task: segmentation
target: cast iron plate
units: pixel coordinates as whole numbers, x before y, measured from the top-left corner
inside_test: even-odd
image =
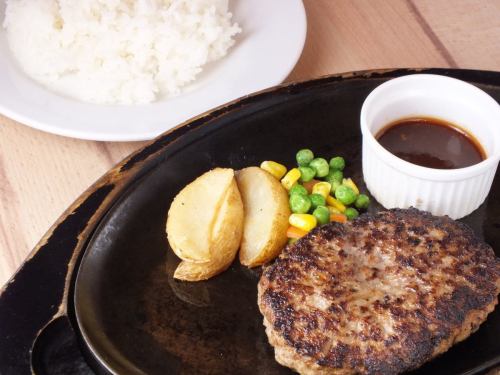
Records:
[[[369,78],[339,79],[325,79],[277,90],[254,99],[177,138],[173,144],[162,149],[142,170],[142,177],[131,184],[101,222],[87,248],[79,269],[75,290],[76,314],[83,338],[97,362],[92,367],[99,372],[162,374],[287,374],[291,371],[275,363],[272,347],[268,344],[256,302],[256,286],[260,273],[260,269],[248,270],[235,262],[228,271],[206,282],[189,283],[173,280],[172,275],[178,261],[169,248],[164,230],[167,211],[174,196],[183,186],[205,171],[218,166],[237,169],[258,164],[263,160],[277,160],[291,167],[296,149],[308,147],[323,156],[343,155],[348,162],[347,174],[361,183],[359,114],[362,101],[372,89],[392,75],[388,74]],[[470,374],[500,362],[500,315],[498,307],[473,336],[415,372],[419,374]],[[500,180],[498,172],[490,197],[477,211],[463,220],[500,254]],[[482,88],[500,101],[500,86],[479,84]],[[462,71],[437,71],[464,79],[474,80],[474,76]],[[375,204],[370,209],[375,210],[381,208]]]
[[[341,153],[349,160],[348,172],[360,181],[360,142],[358,116],[361,103],[370,90],[387,79],[417,72],[441,74],[463,79],[479,86],[500,101],[500,72],[447,69],[400,70],[356,72],[273,88],[214,109],[162,135],[118,164],[78,198],[43,237],[16,273],[0,291],[0,375],[87,375],[95,373],[148,374],[238,373],[283,374],[291,372],[275,363],[272,349],[267,342],[256,304],[256,285],[260,271],[243,269],[236,263],[225,273],[207,282],[192,284],[174,281],[171,275],[178,261],[169,250],[164,231],[165,217],[170,201],[183,185],[201,173],[215,166],[241,167],[256,164],[265,159],[275,159],[291,164],[294,151],[300,147],[312,147],[318,154],[327,155]],[[500,363],[500,344],[496,336],[500,330],[500,312],[498,307],[476,334],[414,373],[421,374],[478,374]],[[497,173],[489,200],[464,221],[500,253],[500,173]],[[84,256],[75,297],[76,272]],[[81,327],[77,321],[73,302],[76,298]]]

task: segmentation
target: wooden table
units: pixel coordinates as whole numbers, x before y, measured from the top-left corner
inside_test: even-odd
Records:
[[[298,64],[287,80],[302,80],[333,73],[376,68],[407,67],[452,67],[500,70],[500,0],[305,0],[308,20],[308,35],[304,52]],[[41,237],[69,204],[101,175],[129,153],[143,146],[146,142],[119,143],[82,141],[48,134],[29,128],[0,115],[0,286],[8,280]]]

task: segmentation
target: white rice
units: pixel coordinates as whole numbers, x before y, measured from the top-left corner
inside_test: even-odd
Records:
[[[88,102],[118,104],[147,103],[160,98],[177,95],[185,85],[194,80],[204,65],[223,57],[234,42],[233,37],[241,31],[237,24],[231,22],[232,15],[228,11],[228,0],[7,0],[6,14],[4,23],[10,48],[24,71],[32,78],[55,92]]]

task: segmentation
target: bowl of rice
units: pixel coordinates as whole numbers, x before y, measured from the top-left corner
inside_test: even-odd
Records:
[[[0,37],[0,112],[27,125],[58,134],[95,140],[131,140],[150,139],[177,124],[218,105],[258,90],[280,83],[289,73],[299,58],[305,40],[306,20],[302,1],[277,0],[270,3],[263,0],[232,1],[222,0],[89,0],[75,2],[71,0],[7,0],[0,8],[3,27]]]
[[[235,36],[242,31],[236,22],[232,22],[227,0],[166,0],[109,1],[89,0],[84,1],[64,0],[8,0],[3,24],[6,31],[8,45],[17,63],[27,75],[53,92],[87,102],[102,104],[136,104],[149,103],[162,98],[178,95],[186,84],[194,81],[205,65],[224,57],[235,41]]]

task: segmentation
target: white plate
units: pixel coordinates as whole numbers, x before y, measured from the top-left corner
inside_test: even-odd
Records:
[[[0,28],[0,112],[16,121],[35,128],[60,135],[84,139],[114,141],[126,141],[151,139],[165,131],[194,116],[236,98],[277,84],[284,80],[296,64],[304,45],[306,34],[306,14],[301,0],[231,0],[229,4],[233,17],[243,30],[236,38],[236,43],[230,50],[227,56],[205,68],[196,81],[180,96],[145,105],[129,106],[93,105],[81,102],[52,93],[24,75],[13,59],[7,44],[4,29]],[[0,3],[0,20],[4,22],[5,0]]]

